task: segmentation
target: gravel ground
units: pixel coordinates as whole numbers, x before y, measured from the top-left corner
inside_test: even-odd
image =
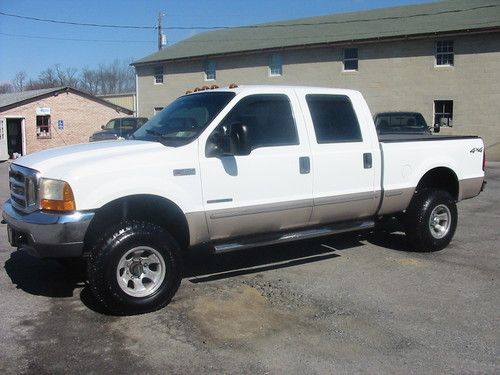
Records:
[[[177,294],[170,305],[158,312],[132,317],[116,317],[101,314],[82,278],[65,270],[56,261],[38,260],[11,248],[7,241],[5,229],[0,228],[0,316],[0,374],[130,373],[193,374],[207,373],[226,374],[322,374],[343,373],[418,374],[457,373],[490,374],[499,373],[499,294],[500,163],[491,163],[487,172],[488,189],[478,197],[459,204],[459,224],[455,238],[448,248],[437,253],[423,254],[408,252],[403,234],[353,234],[278,246],[272,246],[223,255],[200,255],[188,257],[185,277]],[[0,165],[0,199],[5,200],[8,194],[7,179],[8,162]]]

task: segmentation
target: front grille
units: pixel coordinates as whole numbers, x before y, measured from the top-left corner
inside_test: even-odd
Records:
[[[11,164],[9,172],[10,198],[11,196],[12,205],[17,209],[26,212],[32,212],[38,208],[37,196],[38,194],[37,190],[38,184],[38,172],[34,170],[13,164]]]

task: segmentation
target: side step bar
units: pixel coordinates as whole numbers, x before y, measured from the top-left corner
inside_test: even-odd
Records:
[[[250,248],[282,243],[325,236],[353,231],[363,230],[373,228],[376,223],[372,220],[365,220],[361,221],[355,221],[339,223],[321,227],[307,229],[294,232],[274,233],[262,235],[255,237],[251,237],[241,238],[232,242],[218,243],[214,245],[214,253],[219,254]]]

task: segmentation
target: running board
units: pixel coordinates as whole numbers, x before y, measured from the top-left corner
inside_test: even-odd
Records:
[[[353,231],[364,230],[372,228],[376,225],[373,220],[365,220],[363,221],[347,222],[334,224],[327,226],[309,229],[293,232],[275,233],[250,237],[241,238],[233,242],[219,243],[214,245],[214,253],[219,254],[250,248],[270,245],[289,242],[293,241],[313,238],[326,236]]]

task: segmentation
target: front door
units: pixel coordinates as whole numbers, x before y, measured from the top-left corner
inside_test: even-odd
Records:
[[[1,117],[3,118],[0,118],[0,160],[3,161],[9,159],[8,147],[7,136],[7,127],[6,118]]]
[[[200,138],[200,163],[205,211],[211,239],[217,240],[251,234],[275,232],[302,226],[308,223],[312,208],[312,176],[308,167],[309,153],[307,134],[300,114],[294,114],[292,109],[297,107],[296,99],[282,94],[249,95],[240,100],[205,141]],[[243,123],[247,128],[252,151],[249,155],[223,156],[212,157],[206,153],[206,147],[217,133],[225,132],[234,123]]]
[[[23,155],[23,139],[22,124],[23,118],[7,118],[7,132],[8,152],[10,157],[15,157]]]

